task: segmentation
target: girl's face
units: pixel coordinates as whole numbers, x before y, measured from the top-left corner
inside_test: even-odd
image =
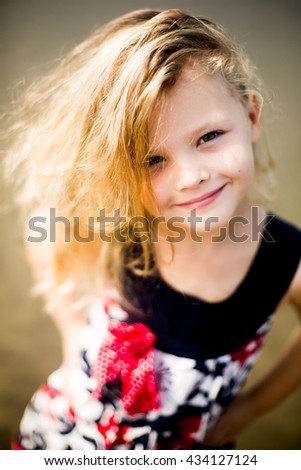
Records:
[[[259,136],[259,126],[260,106],[254,94],[250,94],[245,106],[232,94],[224,80],[219,76],[209,76],[191,68],[185,68],[177,82],[154,111],[151,121],[150,131],[149,166],[151,182],[159,210],[166,220],[172,217],[181,217],[185,226],[192,210],[199,219],[197,223],[198,230],[208,230],[208,226],[203,223],[210,217],[214,217],[211,227],[226,226],[232,216],[242,215],[247,192],[252,182],[254,173],[253,146]]]

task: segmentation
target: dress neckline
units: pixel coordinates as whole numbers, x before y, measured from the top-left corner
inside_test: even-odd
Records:
[[[249,279],[253,278],[253,273],[257,271],[258,265],[260,265],[263,254],[265,250],[266,245],[266,241],[264,236],[265,228],[267,224],[273,217],[271,213],[267,213],[265,217],[262,231],[260,235],[261,237],[256,251],[251,261],[248,269],[245,274],[241,280],[232,292],[224,299],[217,301],[209,301],[201,298],[181,291],[177,289],[172,286],[165,280],[161,276],[159,279],[159,285],[180,299],[185,299],[189,304],[204,305],[209,305],[216,306],[223,305],[234,300],[238,296],[241,294],[248,284]]]

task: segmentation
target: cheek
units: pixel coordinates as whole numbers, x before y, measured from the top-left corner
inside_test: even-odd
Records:
[[[151,184],[151,188],[147,183],[143,183],[141,189],[141,199],[142,203],[147,210],[151,215],[156,216],[159,214],[159,200],[155,186],[155,185]],[[152,193],[153,191],[154,195]]]
[[[168,186],[166,179],[167,178],[163,176],[163,174],[159,174],[159,173],[152,177],[151,178],[151,185],[153,193],[155,198],[158,203],[159,204],[164,202],[167,196],[166,193],[166,189]]]
[[[252,182],[254,178],[255,169],[254,164],[254,159],[253,152],[251,149],[247,156],[241,162],[239,169],[238,169],[240,177],[242,178],[242,182],[247,186],[251,185]]]
[[[248,184],[253,180],[254,174],[254,161],[253,150],[251,146],[240,146],[236,145],[238,146],[233,147],[226,157],[224,161],[225,161],[225,165],[224,169],[227,174],[234,180],[239,180],[243,183]]]

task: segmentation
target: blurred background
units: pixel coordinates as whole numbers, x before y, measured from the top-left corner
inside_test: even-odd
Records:
[[[47,68],[49,64],[69,50],[88,35],[92,29],[117,16],[137,8],[182,8],[222,23],[245,48],[259,68],[261,75],[274,99],[274,114],[272,118],[273,148],[277,161],[278,195],[273,209],[280,215],[301,227],[301,186],[300,182],[301,166],[299,137],[301,117],[300,110],[300,39],[301,35],[300,14],[300,4],[297,0],[275,1],[251,0],[196,0],[178,1],[162,0],[109,2],[100,0],[0,0],[0,52],[1,56],[0,99],[1,114],[8,111],[18,83],[28,83]],[[1,200],[5,203],[0,215],[0,265],[1,269],[0,292],[1,303],[0,336],[0,449],[9,449],[10,441],[16,432],[24,408],[33,392],[60,363],[60,345],[57,333],[49,317],[43,313],[42,301],[30,297],[32,279],[24,257],[22,245],[22,232],[15,209],[7,209],[11,194],[1,185]],[[238,440],[238,449],[301,449],[301,388],[276,409],[257,420],[250,428],[242,433]],[[296,322],[296,316],[290,307],[280,309],[262,355],[250,378],[250,383],[258,378],[277,357],[284,341]]]

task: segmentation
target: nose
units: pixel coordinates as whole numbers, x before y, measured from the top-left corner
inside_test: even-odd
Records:
[[[174,168],[175,176],[175,187],[177,191],[182,191],[188,189],[192,189],[197,188],[200,183],[209,179],[210,175],[208,170],[204,168],[198,168],[194,165],[182,164],[183,165],[178,165]]]

